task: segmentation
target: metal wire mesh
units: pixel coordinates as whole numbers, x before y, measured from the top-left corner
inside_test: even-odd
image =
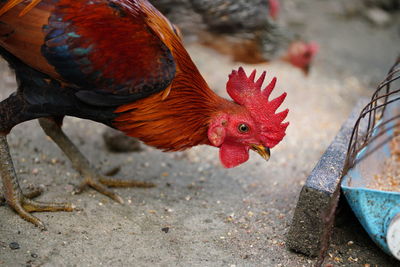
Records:
[[[388,142],[397,135],[400,135],[400,131],[392,131],[392,135],[382,141],[380,137],[390,130],[395,128],[400,127],[400,111],[389,116],[385,115],[385,114],[389,105],[396,105],[400,108],[400,55],[395,63],[389,71],[387,77],[382,81],[373,94],[370,101],[362,110],[355,124],[348,147],[347,156],[344,168],[343,175],[359,161],[366,157],[382,145]],[[373,146],[374,149],[368,149],[368,152],[360,156],[359,152],[368,146]],[[380,138],[379,143],[375,142]]]

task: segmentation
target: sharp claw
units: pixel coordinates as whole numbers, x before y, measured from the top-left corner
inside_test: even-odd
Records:
[[[123,198],[118,195],[114,195],[116,196],[112,198],[114,200],[123,205],[124,204],[124,200],[122,199]]]
[[[44,223],[40,220],[33,216],[31,217],[33,218],[29,219],[22,217],[24,219],[33,224],[37,227],[41,229],[42,231],[46,231],[47,229],[47,228]]]
[[[39,223],[35,226],[39,227],[42,231],[47,231],[47,228],[44,223],[42,223],[39,219]]]

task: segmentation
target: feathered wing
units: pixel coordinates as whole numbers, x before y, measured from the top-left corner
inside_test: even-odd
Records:
[[[9,33],[6,38],[0,40],[1,45],[29,65],[77,89],[77,97],[84,102],[94,105],[103,106],[112,106],[119,105],[143,98],[167,88],[175,76],[176,68],[174,59],[169,49],[147,23],[140,7],[140,1],[82,1],[62,0],[58,1],[42,0],[40,4],[21,17],[17,15],[26,7],[22,4],[15,7],[0,17],[0,33],[5,31]]]

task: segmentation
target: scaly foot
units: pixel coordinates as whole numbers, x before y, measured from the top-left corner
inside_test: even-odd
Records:
[[[101,193],[122,204],[124,203],[123,199],[117,194],[107,187],[134,187],[149,188],[154,187],[154,184],[150,183],[132,180],[121,180],[112,178],[108,178],[97,173],[91,169],[87,169],[83,172],[85,178],[77,188],[76,193],[81,193],[85,188],[90,187]]]
[[[31,223],[44,230],[46,230],[46,228],[42,221],[37,218],[29,213],[34,212],[48,212],[65,211],[70,212],[74,210],[74,206],[68,203],[41,202],[30,199],[30,197],[35,195],[22,195],[16,198],[12,198],[11,200],[7,200],[8,205],[16,211],[19,215],[21,217]]]

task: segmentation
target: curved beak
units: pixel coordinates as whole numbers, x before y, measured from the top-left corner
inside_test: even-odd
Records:
[[[253,145],[255,144],[251,145],[251,149],[255,151],[262,157],[266,160],[268,161],[270,157],[270,150],[269,148],[262,145]]]

